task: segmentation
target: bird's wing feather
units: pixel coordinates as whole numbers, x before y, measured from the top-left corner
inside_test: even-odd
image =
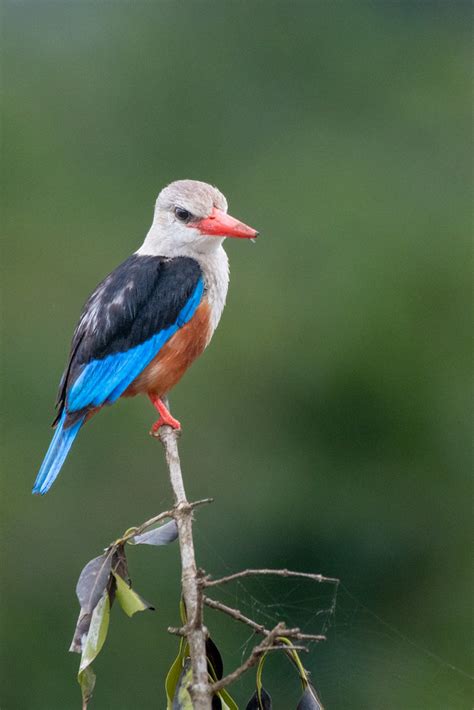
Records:
[[[86,303],[73,338],[70,358],[61,382],[58,398],[60,417],[64,409],[74,418],[76,413],[115,401],[151,361],[176,331],[192,318],[201,300],[204,287],[201,271],[197,261],[186,257],[166,258],[134,255],[122,264],[99,285]]]

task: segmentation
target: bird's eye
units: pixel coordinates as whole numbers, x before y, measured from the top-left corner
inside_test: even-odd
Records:
[[[174,211],[175,215],[180,221],[185,222],[189,222],[192,217],[191,213],[187,210],[183,208],[179,207],[176,207]]]

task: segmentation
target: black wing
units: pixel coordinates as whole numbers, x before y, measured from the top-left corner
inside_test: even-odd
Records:
[[[134,255],[125,261],[99,284],[86,303],[73,336],[69,360],[61,381],[58,396],[58,420],[65,407],[71,415],[115,400],[150,362],[165,342],[191,318],[200,302],[203,290],[202,272],[197,261],[187,257],[166,258]]]

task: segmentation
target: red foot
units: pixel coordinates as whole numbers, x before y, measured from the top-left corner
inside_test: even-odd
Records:
[[[161,399],[153,395],[149,395],[150,400],[161,416],[152,426],[150,433],[155,436],[160,428],[165,425],[171,426],[174,430],[181,430],[181,425],[179,421],[173,417]]]

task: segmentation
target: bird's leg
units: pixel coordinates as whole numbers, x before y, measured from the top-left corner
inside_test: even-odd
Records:
[[[172,416],[163,402],[157,395],[149,394],[150,401],[159,413],[160,417],[152,426],[150,433],[154,436],[163,425],[167,425],[176,430],[180,430],[181,426],[180,422]]]

